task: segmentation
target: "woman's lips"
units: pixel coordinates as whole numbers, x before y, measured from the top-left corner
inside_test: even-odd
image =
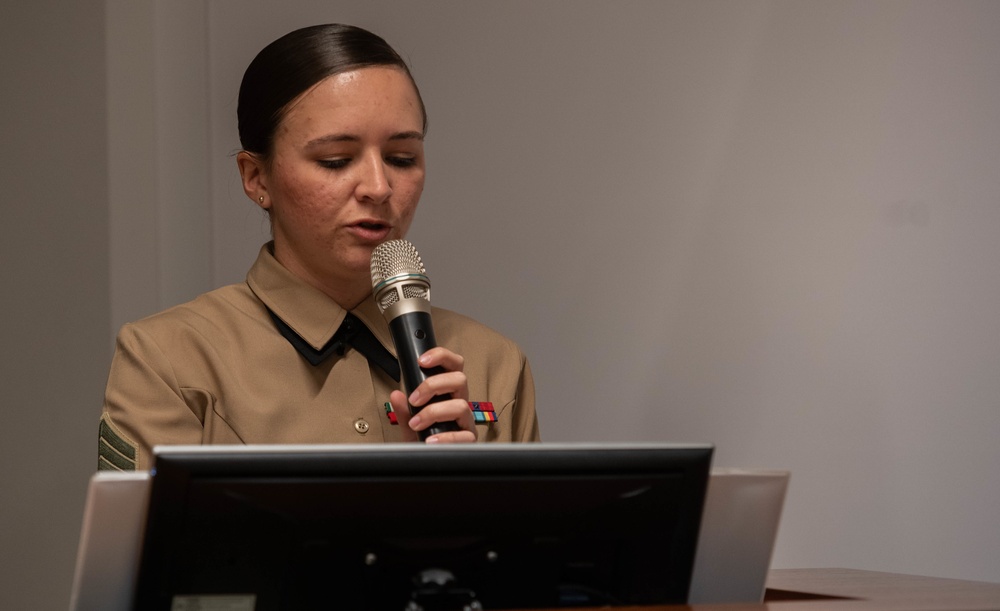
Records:
[[[380,221],[372,220],[364,220],[350,226],[351,232],[358,237],[366,241],[377,242],[382,242],[387,238],[391,230],[391,225]]]

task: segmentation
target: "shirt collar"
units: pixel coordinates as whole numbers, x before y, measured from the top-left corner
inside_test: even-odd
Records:
[[[327,345],[345,318],[347,311],[325,294],[298,278],[279,263],[273,255],[273,241],[261,247],[257,258],[247,275],[247,283],[251,290],[271,312],[277,316],[308,344],[318,351]],[[393,356],[397,356],[388,325],[378,308],[372,296],[350,311],[369,328],[378,340]]]

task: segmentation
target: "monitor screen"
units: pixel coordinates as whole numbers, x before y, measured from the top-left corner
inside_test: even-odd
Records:
[[[687,598],[712,452],[711,445],[684,444],[575,445],[571,444],[483,444],[445,447],[414,444],[362,446],[208,446],[157,448],[136,599],[137,609],[348,609],[502,609],[681,603]]]

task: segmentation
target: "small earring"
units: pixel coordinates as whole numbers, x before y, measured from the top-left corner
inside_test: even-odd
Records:
[[[260,204],[263,204],[265,198],[262,194],[261,196],[259,196],[258,200]]]

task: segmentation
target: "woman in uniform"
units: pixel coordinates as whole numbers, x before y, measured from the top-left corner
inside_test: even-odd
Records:
[[[382,38],[360,28],[333,24],[299,29],[271,43],[251,62],[241,83],[237,115],[242,149],[236,157],[245,194],[269,216],[273,240],[263,246],[244,283],[223,287],[120,329],[100,421],[99,466],[103,469],[149,469],[152,447],[161,444],[354,443],[410,441],[434,423],[456,421],[460,430],[428,436],[427,443],[538,440],[533,381],[525,356],[513,342],[469,318],[435,307],[432,313],[439,346],[421,356],[421,367],[440,367],[446,371],[428,378],[407,398],[401,390],[390,332],[371,295],[370,258],[374,248],[383,241],[405,237],[424,187],[426,115],[421,96],[404,61]],[[406,401],[422,410],[411,418]],[[446,394],[452,399],[429,403],[430,398]]]

